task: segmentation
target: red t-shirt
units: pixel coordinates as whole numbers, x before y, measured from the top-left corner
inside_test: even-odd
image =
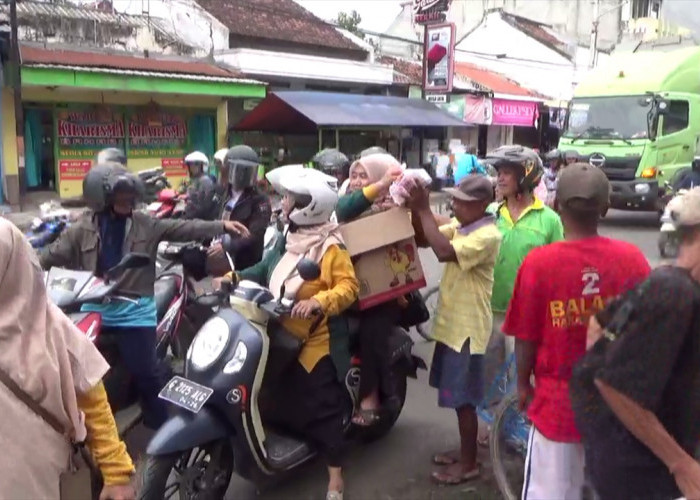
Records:
[[[638,284],[649,274],[650,268],[644,256],[637,247],[628,243],[601,237],[594,237],[581,240],[559,242],[534,249],[527,255],[519,270],[503,329],[505,333],[520,339],[537,343],[535,367],[535,393],[527,414],[537,429],[550,440],[561,442],[579,442],[581,438],[576,428],[569,398],[569,382],[574,364],[585,354],[586,335],[589,318],[603,308],[609,301]]]

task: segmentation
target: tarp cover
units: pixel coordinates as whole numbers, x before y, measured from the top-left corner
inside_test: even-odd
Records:
[[[434,127],[467,126],[467,124],[454,118],[433,104],[424,100],[385,96],[332,93],[309,91],[282,91],[271,93],[255,108],[232,128],[238,131],[253,131],[287,133],[312,133],[319,127],[328,128],[355,127],[359,128],[382,127]]]

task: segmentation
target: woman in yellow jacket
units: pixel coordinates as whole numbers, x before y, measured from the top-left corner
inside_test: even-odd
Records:
[[[136,496],[130,480],[135,469],[125,447],[118,436],[116,426],[101,379],[110,368],[95,347],[48,298],[44,284],[44,276],[35,253],[20,231],[10,221],[0,218],[0,350],[0,445],[2,449],[0,456],[0,497],[11,499],[58,499],[60,495],[59,477],[67,470],[72,443],[85,442],[103,476],[104,486],[100,495],[101,500],[131,500]],[[45,412],[49,418],[43,418],[37,411]]]
[[[270,181],[276,190],[285,196],[283,207],[289,222],[289,230],[284,240],[280,239],[276,248],[270,251],[261,262],[238,273],[234,278],[254,281],[268,287],[277,299],[284,288],[285,298],[295,301],[291,316],[283,321],[283,326],[290,332],[305,341],[297,362],[284,375],[285,384],[280,396],[284,401],[277,404],[284,409],[284,425],[304,436],[320,449],[327,462],[329,477],[327,500],[341,500],[344,487],[341,469],[344,447],[343,410],[349,402],[348,396],[339,381],[330,353],[330,334],[328,318],[340,314],[358,300],[359,286],[350,257],[343,244],[337,224],[329,222],[337,201],[337,194],[331,186],[335,179],[313,169],[303,169]],[[318,262],[321,272],[318,279],[304,282],[296,270],[296,265],[303,257]],[[317,314],[322,314],[324,318],[315,331],[309,331]]]

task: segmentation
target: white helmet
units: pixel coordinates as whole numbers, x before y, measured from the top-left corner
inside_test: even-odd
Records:
[[[230,148],[222,148],[217,151],[214,155],[214,159],[222,164],[223,164],[224,161],[227,153],[228,153],[229,149]]]
[[[338,181],[334,178],[316,170],[305,168],[300,169],[294,168],[287,171],[277,179],[275,184],[279,187],[280,194],[293,196],[296,204],[289,215],[289,220],[299,226],[309,226],[323,224],[329,221],[335,209],[338,198],[336,187]]]
[[[189,164],[201,164],[202,169],[203,173],[207,173],[209,165],[209,161],[206,155],[199,151],[194,151],[186,156],[184,160],[185,166],[189,169]]]
[[[325,174],[319,170],[309,168],[301,164],[294,164],[277,167],[273,169],[264,176],[276,192],[282,193],[282,188],[280,185],[280,179],[291,173],[292,174],[307,170],[322,174],[322,178],[331,184],[331,186],[336,192],[338,189],[338,185],[337,178]]]

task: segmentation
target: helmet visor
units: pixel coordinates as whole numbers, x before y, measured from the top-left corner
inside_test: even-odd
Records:
[[[229,162],[228,167],[228,180],[234,190],[239,191],[254,185],[257,172],[257,166],[235,162]]]

